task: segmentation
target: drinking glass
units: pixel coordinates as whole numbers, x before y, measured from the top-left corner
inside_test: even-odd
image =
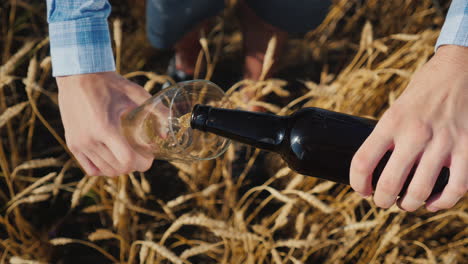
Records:
[[[190,121],[192,109],[196,104],[200,104],[226,108],[233,107],[220,87],[210,81],[202,80],[196,80],[177,83],[157,93],[140,106],[122,115],[122,132],[132,147],[144,156],[162,160],[175,161],[190,161],[214,159],[224,153],[230,144],[230,140],[211,133],[206,133],[190,128]]]

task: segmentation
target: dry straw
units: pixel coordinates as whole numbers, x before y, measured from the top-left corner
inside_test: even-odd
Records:
[[[161,244],[164,244],[165,240],[173,233],[180,229],[183,226],[188,225],[192,225],[205,227],[211,230],[212,229],[221,229],[226,227],[226,223],[222,221],[214,220],[205,216],[205,215],[200,214],[198,215],[193,215],[195,216],[188,215],[184,215],[175,220],[173,224],[167,229],[163,235],[161,240]]]
[[[96,250],[106,257],[114,263],[120,262],[105,250],[102,248],[92,243],[85,241],[77,239],[65,238],[55,238],[48,241],[53,245],[64,245],[76,243],[78,244],[82,244],[86,246],[90,247]]]
[[[55,158],[44,158],[46,159],[42,159],[30,160],[25,162],[16,167],[13,171],[11,175],[11,180],[13,181],[15,177],[20,171],[24,170],[28,170],[40,168],[51,167],[59,167],[63,165],[63,162]]]
[[[22,102],[8,108],[0,115],[0,128],[1,128],[11,119],[20,113],[28,104],[28,102]]]
[[[9,263],[12,264],[46,264],[46,262],[37,261],[33,260],[24,259],[18,256],[14,256],[10,258]]]
[[[324,213],[329,214],[334,211],[334,209],[324,203],[313,195],[302,191],[294,190],[285,190],[284,193],[289,194],[294,194],[296,195],[313,206],[320,210]]]
[[[134,254],[132,254],[136,245],[146,246],[148,248],[156,252],[169,260],[173,263],[179,264],[186,263],[190,263],[185,260],[177,256],[171,251],[169,250],[165,247],[156,243],[148,241],[135,241],[132,245],[130,252],[130,256],[129,263],[132,263]]]
[[[219,242],[219,243],[210,244],[206,243],[204,243],[198,246],[185,250],[180,256],[182,259],[186,259],[190,257],[208,252],[216,249],[221,245],[223,245],[223,242]]]
[[[17,194],[8,202],[8,206],[12,204],[18,200],[31,192],[37,187],[48,181],[53,179],[57,174],[58,173],[52,172],[48,174],[39,179],[35,182]]]

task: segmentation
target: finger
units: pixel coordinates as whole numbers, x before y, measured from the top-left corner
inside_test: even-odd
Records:
[[[142,104],[143,103],[151,97],[151,94],[148,92],[142,87],[132,82],[129,82],[129,84],[128,89],[132,91],[128,93],[127,92],[128,97],[138,105]]]
[[[78,161],[81,166],[84,170],[87,175],[93,176],[97,176],[102,175],[102,173],[96,165],[84,154],[80,152],[81,153],[74,154],[75,157]]]
[[[122,174],[123,169],[119,161],[109,149],[105,143],[100,142],[96,144],[97,153],[98,152],[99,153],[101,158],[108,164],[112,167],[117,174]]]
[[[409,144],[405,142],[397,143],[393,152],[380,177],[377,184],[374,196],[374,201],[377,206],[384,208],[389,208],[395,201],[406,180],[408,175],[420,153],[421,153],[425,145],[420,142],[413,141],[413,144]]]
[[[427,147],[419,163],[416,171],[409,185],[405,195],[398,202],[401,209],[412,212],[423,205],[430,195],[445,162],[449,155],[451,147],[449,144],[442,144],[442,142],[438,142],[432,141],[435,142]]]
[[[134,150],[127,141],[122,135],[116,133],[108,137],[107,141],[105,143],[119,161],[125,173],[129,173],[135,171],[145,171],[149,169],[152,163],[152,158],[143,156]]]
[[[387,132],[385,125],[381,126],[378,125],[369,137],[365,141],[353,157],[350,169],[350,183],[352,188],[363,196],[367,196],[371,195],[373,190],[372,185],[372,175],[377,165],[387,151],[393,147],[393,136]]]
[[[113,167],[109,164],[101,157],[101,153],[96,152],[93,150],[89,150],[89,149],[85,151],[84,152],[84,153],[95,165],[102,173],[101,175],[104,176],[108,176],[113,177],[118,175],[117,171],[113,169]]]
[[[151,168],[152,164],[154,159],[153,158],[149,158],[139,155],[140,156],[136,157],[136,171],[143,172],[145,172]]]
[[[435,212],[441,209],[447,209],[452,207],[466,194],[468,186],[468,163],[465,161],[468,160],[468,155],[464,154],[454,154],[451,159],[450,174],[447,186],[444,189],[441,194],[431,198],[427,201],[426,206],[428,210]]]

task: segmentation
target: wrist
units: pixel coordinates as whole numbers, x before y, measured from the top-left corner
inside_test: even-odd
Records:
[[[70,82],[71,83],[79,86],[86,85],[90,83],[95,83],[96,79],[99,78],[106,78],[116,74],[116,72],[114,71],[108,71],[106,72],[100,72],[81,74],[58,76],[56,78],[57,85],[59,90],[64,89],[68,89]]]
[[[433,58],[438,61],[449,63],[457,67],[462,71],[464,71],[468,72],[468,47],[461,46],[455,45],[444,45],[437,49],[437,51]]]

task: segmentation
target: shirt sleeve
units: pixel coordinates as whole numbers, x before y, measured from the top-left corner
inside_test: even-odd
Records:
[[[436,44],[436,49],[442,45],[446,45],[449,44],[463,46],[468,46],[468,0],[453,0],[450,7],[439,37]]]
[[[108,24],[107,19],[111,11],[111,7],[107,0],[47,0],[47,16],[49,24],[49,31],[51,55],[53,71],[53,76],[60,76],[110,71],[115,71],[115,64],[112,49]]]

